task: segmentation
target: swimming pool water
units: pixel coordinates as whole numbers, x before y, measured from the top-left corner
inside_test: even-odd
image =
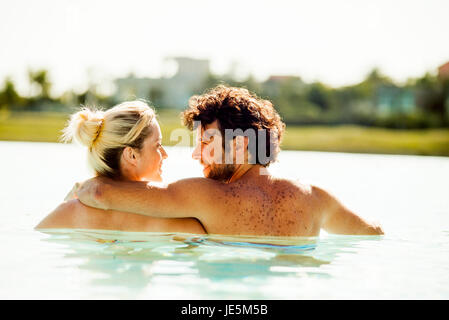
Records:
[[[378,237],[340,236],[323,233],[318,238],[279,238],[204,236],[185,234],[140,233],[94,230],[53,230],[49,233],[34,231],[33,227],[62,200],[75,182],[89,177],[83,149],[74,145],[41,143],[0,142],[2,157],[0,161],[0,298],[79,299],[362,299],[449,299],[449,158],[282,151],[280,161],[270,170],[278,175],[316,184],[333,192],[348,206],[368,219],[379,220],[387,235]],[[201,169],[190,157],[188,148],[168,148],[169,157],[164,165],[164,179],[169,182],[178,178],[201,175]]]

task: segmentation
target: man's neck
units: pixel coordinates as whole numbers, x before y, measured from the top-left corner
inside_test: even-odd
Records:
[[[237,168],[234,172],[230,179],[229,179],[227,183],[231,183],[241,179],[241,178],[245,177],[245,178],[256,175],[260,175],[261,174],[261,170],[263,169],[267,170],[265,168],[257,164],[239,164],[241,165],[237,165]]]

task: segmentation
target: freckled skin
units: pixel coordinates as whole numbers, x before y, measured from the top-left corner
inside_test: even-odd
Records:
[[[162,188],[131,182],[117,182],[102,178],[95,178],[84,183],[78,194],[80,200],[85,204],[99,208],[124,211],[156,217],[184,218],[189,217],[199,219],[208,234],[276,236],[319,236],[321,227],[329,233],[363,235],[378,235],[384,232],[379,225],[369,223],[345,207],[335,198],[325,191],[315,186],[303,185],[294,181],[274,177],[268,174],[260,174],[260,166],[254,166],[238,180],[227,184],[210,179],[200,178],[193,178],[181,180]],[[91,188],[102,188],[102,199],[91,198],[95,193]]]
[[[342,234],[373,235],[384,234],[380,225],[369,223],[345,207],[333,196],[324,190],[315,186],[303,185],[295,181],[273,177],[263,166],[245,163],[235,170],[246,168],[244,173],[230,183],[226,183],[209,178],[194,178],[179,180],[164,187],[150,186],[146,183],[132,182],[119,182],[100,177],[88,180],[82,184],[77,193],[79,199],[83,204],[102,209],[110,209],[163,218],[197,218],[209,234],[276,236],[318,236],[321,228],[330,233]],[[205,148],[199,143],[191,155],[204,166],[203,174],[207,177],[212,172],[211,168],[218,166],[213,157],[204,152]],[[216,129],[218,125],[213,123],[209,126]]]
[[[314,227],[312,221],[320,216],[318,212],[314,211],[310,202],[307,206],[304,201],[311,201],[311,192],[310,188],[288,180],[274,178],[270,176],[261,175],[257,176],[245,177],[231,184],[224,188],[224,196],[229,201],[224,202],[222,210],[226,212],[226,220],[220,221],[219,225],[209,225],[208,232],[215,233],[231,230],[232,234],[249,235],[294,236],[319,236],[319,227]]]

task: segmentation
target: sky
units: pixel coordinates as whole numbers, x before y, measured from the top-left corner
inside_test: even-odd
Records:
[[[194,0],[186,1],[166,0],[162,1],[46,0],[32,1],[18,0],[10,1],[0,0],[0,84],[6,76],[14,78],[23,93],[27,90],[27,69],[48,68],[56,94],[68,89],[83,90],[89,82],[106,83],[112,78],[125,76],[131,72],[139,76],[151,77],[168,76],[173,72],[173,66],[163,58],[173,56],[186,56],[210,60],[212,72],[219,74],[225,73],[233,63],[237,66],[237,72],[241,77],[251,74],[261,81],[271,75],[298,75],[306,81],[320,81],[332,86],[341,86],[355,83],[361,80],[375,67],[398,82],[423,75],[427,71],[435,71],[438,66],[449,61],[449,1],[443,0],[408,1],[398,0],[360,0],[268,1],[234,0],[218,1]]]

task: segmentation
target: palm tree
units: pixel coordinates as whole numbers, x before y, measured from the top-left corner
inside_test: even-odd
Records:
[[[5,79],[4,87],[3,88],[0,92],[0,109],[4,108],[9,109],[16,107],[20,104],[20,97],[16,90],[15,86],[13,81],[9,78],[9,77]]]
[[[37,96],[38,99],[49,99],[49,94],[51,86],[48,75],[48,71],[44,69],[43,69],[35,71],[31,70],[28,71],[28,76],[30,84],[30,98],[32,95],[31,89],[35,83],[40,89],[40,93]]]

